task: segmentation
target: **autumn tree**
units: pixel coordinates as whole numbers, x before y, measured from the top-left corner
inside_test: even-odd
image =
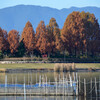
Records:
[[[86,45],[87,55],[92,55],[93,57],[96,53],[96,51],[97,53],[99,48],[97,47],[99,47],[100,39],[99,40],[100,34],[100,29],[98,21],[94,15],[95,14],[90,14],[89,12],[85,13],[86,12],[81,12],[81,16],[84,22],[84,26],[85,32],[84,30],[86,39]]]
[[[25,46],[27,53],[29,54],[33,53],[33,51],[35,47],[35,34],[31,23],[28,21],[25,26],[22,33],[21,40],[23,40],[23,42]]]
[[[49,54],[57,52],[58,49],[59,51],[61,42],[60,34],[60,30],[58,25],[55,19],[56,18],[51,18],[49,22],[49,25],[47,25],[48,37],[47,35],[48,39],[48,45],[47,43],[48,51]]]
[[[15,54],[18,50],[17,51],[19,44],[19,32],[15,30],[11,30],[8,34],[8,41],[10,46],[9,46],[11,53],[11,54],[15,55]]]
[[[5,52],[7,54],[9,52],[9,48],[8,37],[7,31],[3,29],[2,32],[3,32],[4,40],[3,52]]]
[[[73,12],[67,17],[62,30],[61,35],[64,45],[64,48],[67,49],[71,56],[74,52],[75,56],[78,55],[80,55],[88,51],[87,48],[87,47],[91,48],[89,47],[92,43],[92,41],[95,43],[98,36],[99,25],[94,15],[89,13],[81,12],[82,13],[78,12]],[[94,51],[93,48],[97,48],[95,46],[90,49]]]
[[[0,27],[0,51],[2,51],[4,46],[4,37],[2,29]]]
[[[41,53],[42,54],[48,53],[47,52],[47,45],[48,41],[46,27],[44,21],[41,21],[36,29],[36,35],[35,33],[36,41],[36,47]]]

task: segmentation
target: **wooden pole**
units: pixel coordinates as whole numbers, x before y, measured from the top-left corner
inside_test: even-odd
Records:
[[[5,75],[5,93],[7,93],[7,75]]]
[[[76,96],[78,96],[78,81],[77,79],[76,88]]]
[[[100,96],[100,75],[99,77],[99,98]]]
[[[29,84],[29,72],[28,74],[28,86]]]
[[[60,73],[59,75],[59,88],[60,86]]]
[[[17,74],[16,76],[15,87],[15,93],[17,93]]]
[[[26,100],[26,94],[25,83],[25,76],[24,78],[24,100]]]
[[[92,90],[92,77],[91,79],[91,90]],[[92,91],[91,91],[91,95],[92,95]]]
[[[31,75],[31,82],[30,86],[31,84],[30,93],[30,98],[31,100],[32,88],[32,72]]]
[[[32,87],[32,72],[31,74],[31,89]]]
[[[46,77],[46,95],[47,93],[47,75]]]
[[[64,73],[63,75],[63,96],[64,94]]]
[[[84,97],[86,97],[86,79],[84,77]]]
[[[12,76],[12,85],[13,83],[13,74]]]
[[[74,74],[74,82],[76,78],[75,77],[75,71]]]
[[[36,85],[37,83],[37,72],[36,74]]]
[[[79,77],[79,93],[81,93],[81,88],[80,79],[80,75]]]
[[[55,78],[56,86],[56,97],[57,95],[57,77]]]
[[[95,88],[96,98],[97,96],[97,87],[96,76],[95,78]]]
[[[90,86],[91,96],[91,100],[92,100],[92,77],[90,83],[91,83]]]
[[[76,81],[78,79],[77,76],[77,72],[76,75]]]

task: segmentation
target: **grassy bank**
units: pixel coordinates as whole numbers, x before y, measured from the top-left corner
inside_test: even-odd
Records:
[[[21,64],[0,64],[0,68],[11,69],[21,69],[19,68],[26,69],[30,69],[34,68],[38,69],[43,68],[53,69],[54,67],[54,63],[25,63]],[[76,68],[100,68],[100,63],[75,63]]]

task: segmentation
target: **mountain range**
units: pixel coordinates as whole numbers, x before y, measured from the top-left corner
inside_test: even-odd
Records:
[[[66,9],[65,8],[60,10],[53,8],[45,7],[30,5],[16,5],[18,6],[9,7],[1,9],[0,10],[0,27],[3,29],[7,30],[7,32],[8,32],[13,29],[15,29],[21,33],[22,32],[25,25],[27,21],[30,21],[32,24],[35,31],[36,29],[36,28],[40,21],[43,20],[45,23],[45,25],[49,24],[49,20],[53,17],[55,18],[60,28],[62,28],[66,19],[68,15],[74,11],[80,11],[80,12],[82,11],[89,12],[94,14],[98,20],[99,24],[100,22],[100,8],[94,7],[83,7],[81,8],[73,7]]]

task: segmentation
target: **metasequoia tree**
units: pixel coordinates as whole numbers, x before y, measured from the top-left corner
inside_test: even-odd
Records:
[[[33,51],[35,47],[35,34],[31,23],[28,21],[25,26],[22,33],[21,40],[23,40],[23,42],[25,46],[27,53],[31,53],[29,54],[33,53]]]
[[[65,48],[69,53],[71,56],[74,52],[75,56],[78,55],[85,53],[87,50],[87,44],[88,46],[92,43],[90,43],[90,39],[92,39],[93,41],[93,37],[95,37],[94,41],[95,40],[96,41],[96,36],[98,35],[98,31],[99,27],[98,28],[98,23],[94,15],[89,13],[81,12],[82,13],[78,12],[73,12],[67,17],[62,30],[61,35],[64,46],[64,50]],[[93,51],[93,48],[92,49]]]
[[[11,53],[14,54],[16,53],[19,45],[19,32],[15,30],[11,30],[8,34],[8,38],[9,46]]]
[[[2,51],[4,46],[4,38],[2,29],[0,27],[0,51]]]
[[[44,23],[44,21],[41,21],[38,26],[36,30],[35,39],[36,37],[36,47],[41,53],[42,54],[48,53],[47,52],[47,45],[48,41],[47,34],[46,27]]]
[[[59,51],[61,42],[60,35],[60,30],[58,25],[55,19],[56,18],[51,18],[49,22],[49,25],[47,25],[47,29],[48,35],[47,33],[48,37],[47,35],[48,41],[47,45],[48,49],[48,53],[50,54],[56,52],[57,52],[58,49]]]
[[[81,12],[81,16],[84,22],[85,33],[86,43],[87,56],[88,54],[94,56],[96,52],[100,52],[98,51],[99,49],[99,45],[100,41],[99,36],[100,38],[100,29],[98,21],[95,17],[94,14],[90,14],[89,12],[85,13],[86,12]]]
[[[3,51],[5,52],[6,50],[6,53],[9,48],[8,37],[7,31],[3,29],[2,31],[3,33],[4,38],[4,42]]]

